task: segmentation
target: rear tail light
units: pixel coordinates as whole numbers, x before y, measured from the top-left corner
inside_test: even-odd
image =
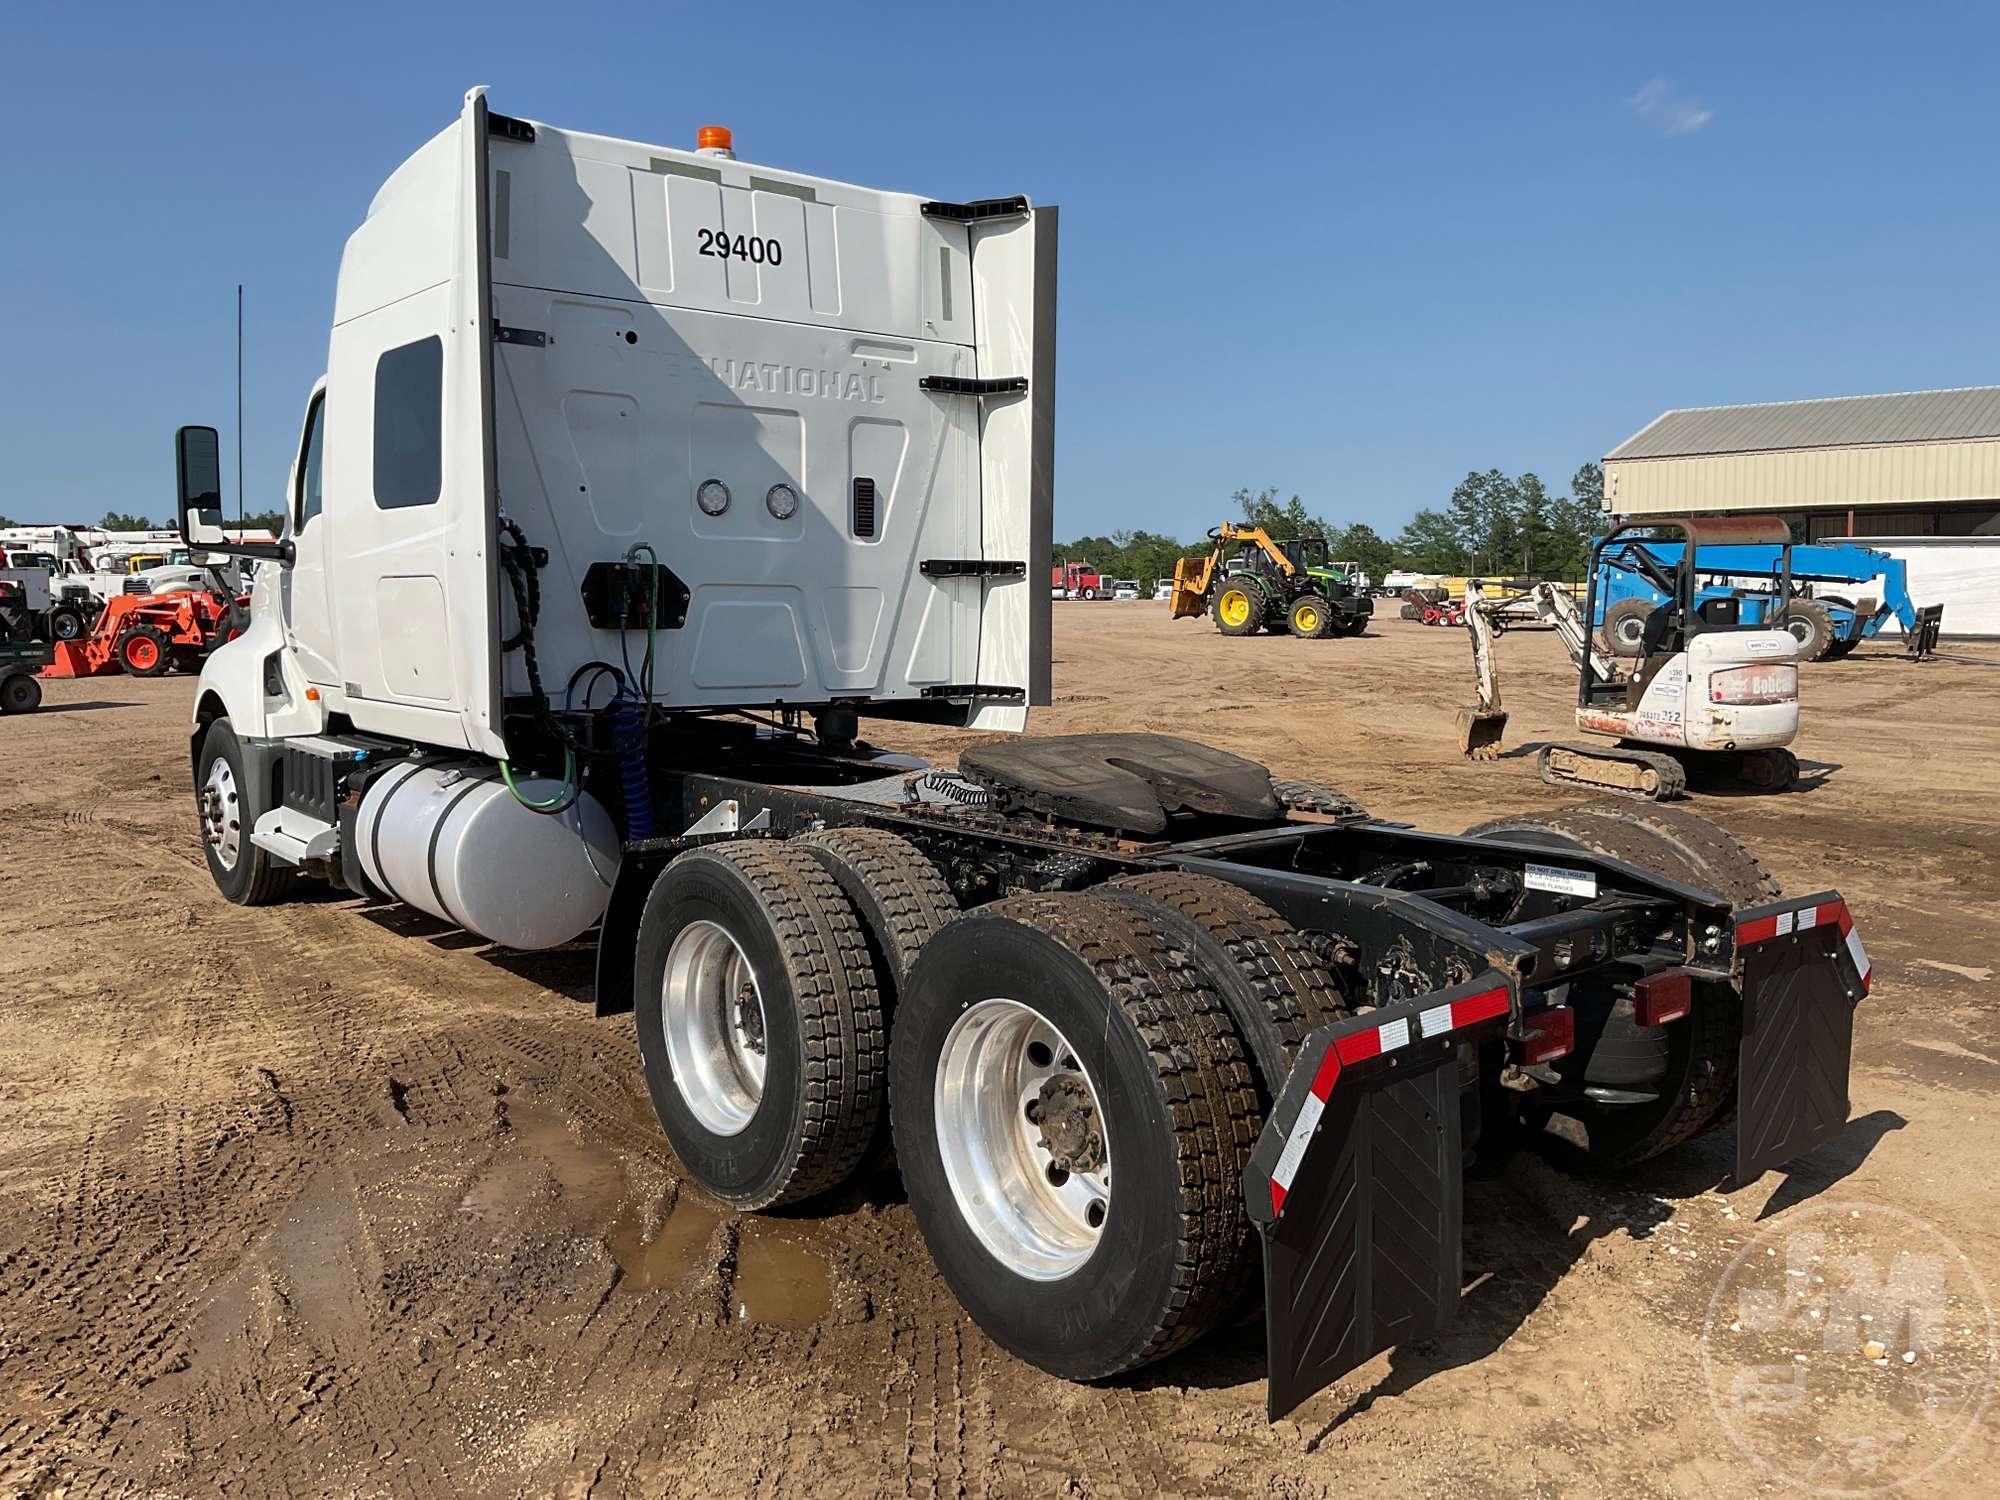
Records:
[[[1692,978],[1687,972],[1674,970],[1658,973],[1639,980],[1633,986],[1635,1022],[1642,1027],[1661,1026],[1686,1017],[1692,1009]]]
[[[1551,1062],[1568,1055],[1574,1049],[1574,1014],[1569,1008],[1558,1006],[1523,1014],[1521,1023],[1522,1034],[1511,1042],[1516,1059],[1520,1064],[1529,1066]]]
[[[1709,678],[1710,701],[1718,704],[1741,705],[1773,704],[1794,701],[1797,697],[1797,667],[1790,663],[1746,665],[1712,672]]]

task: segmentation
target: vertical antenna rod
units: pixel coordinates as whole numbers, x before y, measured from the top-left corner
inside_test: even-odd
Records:
[[[243,284],[237,285],[236,354],[236,433],[237,481],[239,504],[239,534],[246,524],[244,493],[243,458]]]

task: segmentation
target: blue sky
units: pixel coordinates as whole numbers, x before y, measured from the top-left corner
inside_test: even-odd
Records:
[[[1534,469],[1556,485],[1667,407],[1995,382],[2000,337],[1991,266],[2000,236],[1992,82],[2000,9],[1945,5],[1061,5],[520,5],[472,5],[18,8],[0,64],[13,137],[0,162],[0,266],[10,315],[0,371],[0,512],[34,520],[170,510],[174,426],[233,422],[233,286],[249,285],[247,472],[250,505],[276,503],[306,394],[322,363],[338,252],[380,180],[484,81],[498,110],[651,141],[690,145],[698,123],[731,124],[742,157],[945,198],[1024,192],[1063,207],[1057,471],[1059,536],[1138,525],[1190,536],[1216,521],[1238,485],[1277,484],[1331,517],[1392,531],[1472,468]]]

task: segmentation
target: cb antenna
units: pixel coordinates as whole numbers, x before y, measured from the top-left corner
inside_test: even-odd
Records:
[[[244,315],[243,284],[239,283],[236,289],[236,436],[237,482],[239,505],[239,534],[246,528],[243,464],[243,323]]]

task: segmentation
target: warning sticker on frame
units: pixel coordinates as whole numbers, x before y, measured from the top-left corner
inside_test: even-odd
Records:
[[[1530,863],[1525,866],[1525,888],[1531,891],[1540,891],[1592,899],[1598,894],[1595,873],[1560,867]]]

